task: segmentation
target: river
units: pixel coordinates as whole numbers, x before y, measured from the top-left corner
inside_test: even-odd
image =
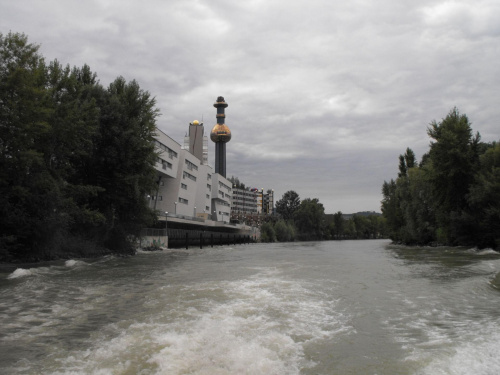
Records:
[[[211,248],[139,253],[135,256],[61,261],[20,267],[0,266],[0,374],[386,374],[499,374],[500,367],[500,255],[492,251],[461,248],[408,248],[392,245],[387,240],[369,240],[224,246]]]

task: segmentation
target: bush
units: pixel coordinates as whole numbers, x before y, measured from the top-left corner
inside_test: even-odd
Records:
[[[274,229],[271,223],[263,223],[261,227],[261,242],[275,242],[276,240],[276,234]]]

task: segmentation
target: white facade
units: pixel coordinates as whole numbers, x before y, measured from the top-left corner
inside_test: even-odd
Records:
[[[211,208],[212,212],[212,220],[228,222],[230,221],[231,204],[232,192],[232,186],[231,182],[221,175],[214,173],[212,176],[212,202],[211,200],[212,206]]]
[[[150,194],[150,206],[162,215],[165,211],[172,215],[179,215],[189,217],[199,217],[209,218],[213,220],[229,222],[231,203],[231,183],[220,175],[214,173],[212,167],[204,164],[187,150],[182,148],[180,144],[158,129],[155,146],[160,153],[156,168],[158,175],[158,189]]]

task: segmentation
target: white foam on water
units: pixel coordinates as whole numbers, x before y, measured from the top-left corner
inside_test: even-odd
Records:
[[[498,354],[498,349],[500,345],[500,331],[497,325],[488,324],[476,333],[475,337],[463,338],[455,347],[449,347],[447,351],[442,351],[434,354],[428,365],[423,368],[418,374],[439,374],[468,375],[472,374],[477,375],[495,375],[500,374],[500,357]]]
[[[222,286],[228,298],[224,304],[210,302],[206,305],[198,308],[196,317],[192,320],[181,322],[165,332],[159,332],[154,339],[163,348],[148,361],[157,365],[162,374],[194,373],[205,374],[295,374],[314,364],[305,358],[304,349],[308,342],[325,339],[349,329],[342,314],[334,313],[335,302],[318,292],[307,288],[299,282],[281,279],[275,269],[269,269],[249,279],[226,283]],[[214,288],[214,284],[196,287],[209,290]]]
[[[487,248],[479,250],[476,246],[475,248],[471,248],[466,250],[466,252],[470,254],[482,256],[483,255],[500,255],[499,252],[496,251],[490,248]]]
[[[166,308],[159,313],[145,316],[143,321],[110,325],[92,339],[93,345],[86,350],[70,352],[45,367],[46,371],[57,374],[112,373],[175,374],[298,374],[303,369],[315,365],[304,355],[308,343],[327,340],[352,330],[345,315],[335,311],[336,301],[302,281],[286,280],[275,270],[265,270],[257,275],[246,279],[234,281],[215,281],[183,286],[174,293],[181,292],[182,297],[177,304],[168,295]],[[163,288],[162,293],[173,293],[170,288]]]
[[[500,254],[496,251],[492,249],[485,249],[480,251],[476,254],[479,255],[496,255]]]
[[[81,261],[75,260],[66,260],[65,262],[65,266],[68,267],[74,267],[78,265],[82,265],[87,263]]]
[[[65,260],[64,267],[52,265],[48,267],[37,267],[26,269],[22,268],[18,268],[13,272],[7,276],[7,279],[14,279],[32,276],[39,276],[46,275],[55,274],[62,271],[66,268],[73,268],[79,266],[88,265],[86,262],[78,260]]]
[[[18,268],[16,270],[9,275],[8,276],[7,278],[9,279],[13,279],[30,276],[33,275],[33,274],[32,270],[28,269]]]

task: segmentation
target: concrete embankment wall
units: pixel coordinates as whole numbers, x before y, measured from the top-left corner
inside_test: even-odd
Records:
[[[202,247],[230,244],[239,244],[256,242],[258,238],[258,231],[254,228],[246,226],[239,226],[210,221],[193,221],[182,219],[169,217],[167,223],[165,223],[166,229],[160,229],[148,228],[143,230],[140,241],[140,248],[160,247],[167,248],[180,248],[193,246]]]

